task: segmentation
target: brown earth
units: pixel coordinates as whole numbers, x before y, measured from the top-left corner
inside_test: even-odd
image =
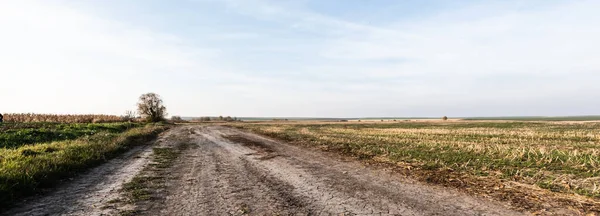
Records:
[[[331,154],[302,148],[226,127],[216,126],[187,125],[171,129],[157,140],[155,146],[173,146],[184,142],[192,147],[185,148],[171,166],[162,171],[162,175],[166,175],[163,189],[150,201],[120,205],[120,209],[134,209],[136,213],[148,215],[375,215],[526,215],[530,213],[514,211],[508,204],[470,196],[453,189],[423,184],[399,174],[370,166]],[[120,158],[95,169],[60,187],[53,193],[27,201],[6,214],[11,215],[111,215],[119,213],[118,209],[110,208],[110,201],[120,197],[119,189],[123,183],[129,181],[149,163],[150,148],[136,150]]]

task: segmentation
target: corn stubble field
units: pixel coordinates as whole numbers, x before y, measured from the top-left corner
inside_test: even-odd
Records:
[[[590,211],[599,211],[600,202],[600,123],[590,122],[499,122],[458,121],[454,122],[429,121],[423,122],[379,123],[315,123],[311,124],[295,123],[288,124],[280,123],[236,124],[232,126],[300,145],[309,146],[326,151],[331,151],[358,158],[370,163],[386,165],[407,174],[428,182],[461,188],[474,193],[510,201],[524,208],[531,209],[543,208],[544,202],[556,201]]]
[[[15,123],[38,122],[47,122],[74,123],[108,123],[123,122],[128,120],[125,117],[113,115],[95,115],[91,114],[77,115],[68,115],[46,114],[22,113],[13,113],[9,114],[4,114],[4,121],[10,123]]]

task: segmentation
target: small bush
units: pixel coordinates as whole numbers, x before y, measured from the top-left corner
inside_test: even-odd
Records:
[[[179,116],[172,116],[171,119],[172,122],[176,123],[187,122]]]

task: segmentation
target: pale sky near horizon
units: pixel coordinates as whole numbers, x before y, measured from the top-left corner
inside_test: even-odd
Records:
[[[217,115],[291,117],[438,116],[555,116],[600,114],[600,1],[534,0],[527,1],[361,0],[175,0],[0,0],[0,112],[71,113],[123,114],[127,110],[133,110],[140,93],[155,92],[162,96],[170,114],[185,116],[213,116]]]

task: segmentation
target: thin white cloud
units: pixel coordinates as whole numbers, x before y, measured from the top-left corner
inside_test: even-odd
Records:
[[[511,2],[488,2],[427,17],[393,20],[385,23],[359,23],[312,11],[299,1],[239,0],[211,1],[194,1],[197,5],[221,3],[228,7],[227,12],[211,14],[211,19],[243,19],[244,26],[222,26],[188,25],[210,34],[188,34],[177,29],[169,31],[155,29],[151,23],[132,23],[56,2],[40,1],[7,1],[0,8],[0,26],[4,27],[0,39],[0,72],[4,81],[0,88],[0,112],[82,112],[119,113],[131,107],[139,94],[148,91],[156,91],[164,96],[173,114],[185,115],[294,116],[343,116],[426,115],[504,115],[535,114],[534,109],[540,110],[536,115],[589,114],[591,107],[600,105],[592,100],[600,88],[600,61],[600,43],[596,40],[600,35],[600,17],[594,9],[600,6],[597,1],[572,1],[548,4],[539,7],[532,3],[516,11]],[[176,23],[178,18],[158,15],[154,18]],[[243,17],[230,16],[232,11]],[[572,107],[562,104],[571,101]]]
[[[153,31],[104,18],[100,18],[82,11],[62,5],[45,1],[5,1],[0,8],[0,24],[3,32],[0,36],[0,69],[3,81],[0,92],[2,112],[74,112],[121,113],[126,109],[132,108],[138,95],[147,91],[173,92],[165,88],[173,85],[160,77],[175,77],[187,74],[219,70],[208,63],[219,53],[213,51],[187,47],[180,37]],[[205,74],[198,77],[210,76]]]
[[[551,104],[574,97],[592,99],[600,88],[594,84],[600,81],[600,63],[594,59],[600,59],[600,42],[594,39],[600,37],[600,18],[595,10],[600,4],[596,1],[561,2],[550,6],[527,5],[526,9],[512,10],[512,2],[483,4],[427,18],[385,26],[369,26],[297,9],[303,7],[287,8],[281,2],[256,0],[234,5],[244,14],[264,20],[288,23],[302,31],[311,31],[327,35],[320,52],[321,57],[331,61],[314,65],[307,65],[298,70],[319,78],[334,91],[358,93],[365,92],[364,101],[372,102],[380,99],[377,93],[386,95],[385,97],[400,101],[389,106],[399,107],[409,104],[422,107],[439,105],[440,99],[462,103],[465,109],[463,116],[478,105],[500,101],[515,106],[508,112],[517,113],[519,108],[532,107],[530,103]],[[399,82],[383,83],[379,81],[368,82],[336,82],[340,77],[395,79]],[[484,115],[502,115],[502,109],[489,112],[480,112]],[[549,111],[543,108],[540,114],[560,113],[561,108]],[[582,108],[582,113],[589,112],[588,108]],[[372,61],[384,61],[380,65]]]

